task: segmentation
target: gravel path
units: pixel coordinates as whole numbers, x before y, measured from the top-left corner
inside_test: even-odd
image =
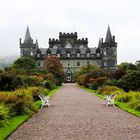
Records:
[[[10,140],[140,140],[140,118],[134,116],[116,107],[106,107],[102,104],[105,102],[99,98],[80,88],[74,84],[64,84],[62,87],[52,99],[52,106],[50,109],[46,107],[43,108],[20,127],[7,139]]]

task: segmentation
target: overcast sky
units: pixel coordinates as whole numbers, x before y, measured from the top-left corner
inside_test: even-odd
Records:
[[[125,61],[135,63],[136,60],[140,60],[140,0],[0,0],[0,57],[5,56],[19,55],[19,38],[22,38],[23,42],[27,25],[29,26],[30,32],[33,39],[38,39],[39,45],[41,48],[48,47],[48,38],[58,38],[59,32],[78,32],[78,38],[89,38],[89,47],[97,47],[99,38],[105,38],[108,24],[109,24],[111,29],[112,35],[116,35],[116,41],[118,44],[118,63],[125,62]]]

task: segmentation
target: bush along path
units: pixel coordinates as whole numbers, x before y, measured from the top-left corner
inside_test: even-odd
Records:
[[[94,95],[89,94],[89,92],[84,90],[80,88],[74,84],[64,84],[54,97],[51,99],[52,107],[50,108],[45,108],[45,107],[41,109],[35,114],[26,122],[15,131],[8,139],[9,140],[19,139],[22,140],[45,140],[43,139],[52,140],[92,140],[96,139],[103,140],[113,140],[111,139],[120,140],[125,140],[123,139],[132,140],[140,140],[140,118],[132,115],[116,107],[105,107],[103,100],[98,97]]]
[[[40,108],[41,104],[41,99],[29,104],[32,104],[33,110],[33,111],[31,110],[27,112],[26,113],[23,109],[24,112],[21,112],[21,109],[25,106],[23,105],[29,102],[29,101],[24,102],[26,101],[24,99],[22,96],[22,100],[24,100],[24,101],[19,101],[19,98],[17,102],[17,100],[17,96],[16,93],[18,93],[18,96],[23,94],[21,93],[23,92],[27,95],[31,94],[36,97],[40,88],[36,87],[31,87],[27,89],[19,89],[13,92],[11,92],[7,93],[11,95],[7,96],[6,92],[1,92],[1,97],[0,99],[5,98],[3,97],[7,98],[6,103],[8,103],[12,104],[12,107],[15,103],[16,108],[18,104],[20,105],[17,111],[20,110],[21,113],[16,115],[16,114],[12,116],[14,117],[9,118],[8,116],[8,112],[6,115],[6,109],[7,109],[4,104],[1,104],[0,109],[0,116],[1,121],[0,122],[1,126],[0,127],[0,140],[3,140],[8,136],[17,128],[22,124],[29,118],[33,115],[33,113],[37,111]],[[56,92],[59,88],[59,87],[56,88],[50,91],[47,90],[42,88],[42,94],[46,95],[50,97],[52,97]],[[7,121],[3,118],[1,117],[5,117],[5,119],[7,114],[7,120]],[[18,103],[22,102],[22,106]],[[12,99],[16,99],[16,100],[14,100]],[[2,102],[1,99],[0,102]],[[13,102],[14,104],[11,103]],[[4,114],[5,113],[5,116]]]

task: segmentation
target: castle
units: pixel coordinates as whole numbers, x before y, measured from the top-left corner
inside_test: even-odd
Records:
[[[75,74],[79,69],[82,66],[84,66],[88,64],[95,64],[100,67],[108,71],[110,71],[114,69],[116,69],[117,63],[117,44],[115,41],[115,36],[111,35],[110,27],[108,26],[106,37],[104,42],[103,38],[99,39],[98,47],[93,48],[89,48],[88,45],[88,38],[86,38],[78,39],[78,37],[77,32],[73,33],[64,33],[60,32],[59,35],[59,39],[49,39],[49,43],[48,41],[49,47],[47,48],[40,48],[37,39],[35,43],[31,37],[28,26],[27,28],[24,41],[23,44],[21,38],[20,39],[20,57],[25,56],[34,58],[36,62],[36,66],[39,68],[43,68],[44,61],[47,57],[51,56],[55,56],[59,57],[62,64],[63,65],[66,77],[66,82],[74,82],[75,80]]]

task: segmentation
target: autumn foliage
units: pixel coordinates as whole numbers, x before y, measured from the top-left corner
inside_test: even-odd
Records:
[[[47,58],[44,63],[44,68],[47,72],[48,73],[49,73],[48,77],[49,75],[50,77],[50,73],[53,74],[54,78],[54,81],[56,85],[61,85],[64,80],[64,72],[62,64],[60,63],[60,59],[58,57],[54,56],[51,56]]]
[[[106,73],[101,69],[97,67],[94,65],[87,65],[86,67],[82,67],[78,73],[77,74],[77,81],[79,84],[80,85],[87,87],[91,89],[96,89],[102,85],[108,78],[106,77]]]

